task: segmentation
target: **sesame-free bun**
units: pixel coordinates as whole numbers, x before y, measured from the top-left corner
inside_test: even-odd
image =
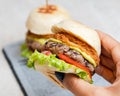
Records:
[[[59,33],[63,34],[70,39],[69,40],[69,41],[65,43],[67,43],[71,46],[77,47],[82,50],[82,51],[86,53],[93,58],[96,63],[97,66],[99,62],[99,56],[101,52],[101,45],[99,37],[96,31],[93,29],[85,25],[80,23],[80,22],[72,20],[65,20],[59,23],[54,25],[52,28],[53,33]]]
[[[62,21],[63,20],[68,19],[70,18],[66,10],[61,7],[59,7],[55,5],[48,5],[48,7],[45,6],[39,7],[33,10],[30,14],[27,20],[27,21],[26,25],[28,30],[33,33],[36,34],[40,34],[38,35],[43,34],[41,35],[45,34],[49,34],[53,33],[51,31],[51,26]]]

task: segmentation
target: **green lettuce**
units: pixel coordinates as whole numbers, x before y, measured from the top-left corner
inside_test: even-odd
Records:
[[[77,76],[78,76],[82,79],[86,81],[87,81],[92,84],[93,82],[92,78],[91,80],[88,74],[84,71],[79,68],[77,68],[75,72],[76,72]]]
[[[86,81],[89,81],[87,82],[92,83],[92,81],[87,72],[77,67],[75,67],[75,66],[65,62],[66,61],[61,60],[55,57],[57,56],[53,54],[51,54],[48,56],[44,54],[40,53],[36,50],[35,51],[31,56],[30,55],[27,63],[27,66],[31,68],[32,66],[34,69],[34,63],[36,62],[41,66],[45,64],[48,64],[49,67],[53,67],[57,69],[55,70],[58,71],[64,72],[70,69],[74,69],[75,70],[75,74],[79,77]]]
[[[36,62],[37,60],[38,64],[43,65],[47,63],[49,67],[54,67],[59,71],[65,71],[70,68],[71,65],[65,62],[64,61],[57,58],[56,59],[56,55],[52,54],[51,54],[48,56],[38,52],[36,49],[35,51],[29,58],[27,64],[28,67],[34,67],[34,62]]]
[[[24,42],[21,46],[21,56],[27,58],[29,58],[29,55],[30,57],[33,52],[29,50],[26,44]]]

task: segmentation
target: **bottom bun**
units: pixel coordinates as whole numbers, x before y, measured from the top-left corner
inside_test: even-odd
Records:
[[[35,69],[45,75],[48,79],[52,81],[56,84],[62,88],[65,88],[63,84],[59,81],[55,75],[55,72],[53,68],[53,70],[49,68],[46,66],[41,66],[37,63],[36,62],[34,66],[35,68]]]

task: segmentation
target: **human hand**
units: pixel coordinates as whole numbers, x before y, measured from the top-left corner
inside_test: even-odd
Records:
[[[110,36],[102,32],[98,31],[97,31],[101,40],[102,47],[100,59],[100,64],[96,69],[96,73],[97,73],[107,80],[108,81],[112,83],[112,85],[110,86],[104,87],[100,87],[93,85],[90,84],[86,82],[71,74],[66,74],[64,79],[63,82],[63,83],[66,87],[67,88],[76,96],[120,96],[120,51],[119,53],[120,49],[120,43],[118,42]]]

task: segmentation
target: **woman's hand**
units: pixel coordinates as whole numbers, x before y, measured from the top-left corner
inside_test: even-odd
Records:
[[[86,82],[71,74],[66,74],[64,79],[63,82],[63,83],[66,87],[67,88],[74,94],[76,95],[74,96],[120,96],[120,43],[118,42],[110,36],[102,32],[98,31],[97,31],[101,40],[102,47],[100,59],[100,64],[96,69],[96,73],[100,75],[108,81],[112,83],[112,85],[107,87],[98,87],[90,84]]]

